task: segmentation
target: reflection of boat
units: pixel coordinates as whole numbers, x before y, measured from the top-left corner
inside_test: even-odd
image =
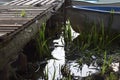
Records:
[[[70,20],[72,25],[76,26],[80,26],[83,27],[83,23],[86,21],[91,23],[92,21],[92,23],[101,24],[103,21],[103,23],[107,28],[109,25],[113,28],[111,29],[120,30],[120,22],[119,24],[120,18],[120,7],[117,7],[113,6],[115,7],[101,6],[73,6],[67,9],[67,14],[68,14],[67,16]]]

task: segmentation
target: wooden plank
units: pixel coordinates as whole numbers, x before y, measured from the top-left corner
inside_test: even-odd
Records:
[[[0,28],[0,30],[14,30],[18,29],[18,26],[13,27],[15,26],[12,25],[10,25],[4,26],[6,25],[1,25]]]
[[[7,20],[8,17],[8,20],[29,20],[34,19],[32,18],[37,17],[35,16],[29,15],[31,16],[25,15],[27,16],[23,17],[19,15],[12,15],[14,16],[10,15],[12,16],[8,15],[0,15],[0,18],[3,18],[1,19],[0,20],[4,19],[2,20]],[[13,19],[11,19],[11,18],[12,18]]]
[[[40,0],[32,0],[22,5],[30,5],[35,2]]]
[[[23,0],[18,0],[20,1],[16,0],[6,5],[10,5],[18,3],[22,1],[25,1]]]
[[[17,5],[17,4],[25,1],[29,1],[27,0],[19,0],[21,1],[17,1],[9,5]]]
[[[17,26],[15,27],[19,26],[23,26],[22,25],[27,23],[29,21],[19,20],[0,20],[0,27],[3,26]]]
[[[22,27],[22,25],[20,24],[14,24],[10,23],[12,24],[9,23],[7,24],[0,24],[0,29],[4,29],[3,28],[5,29],[5,27],[8,29],[14,27]]]
[[[6,35],[10,33],[11,32],[0,32],[0,37]]]
[[[6,3],[2,5],[9,5],[19,0],[14,0],[7,3]],[[20,1],[20,0],[19,1]]]
[[[46,10],[46,8],[43,8],[39,9],[9,9],[11,10],[15,11],[13,10],[18,11],[23,11],[21,10],[30,11],[42,11]]]
[[[1,14],[13,14],[17,15],[22,14],[22,11],[18,10],[20,11],[17,11],[13,10],[15,11],[4,11],[0,13]],[[37,15],[43,12],[44,11],[38,11],[40,10],[36,11],[25,11],[26,14],[31,15]]]
[[[22,17],[24,18],[20,17],[22,18],[18,17],[20,18],[16,17],[7,17],[3,16],[5,17],[0,17],[0,21],[10,21],[8,20],[12,21],[10,20],[14,21],[18,20],[16,21],[25,21],[25,22],[30,20],[34,18],[30,18]]]
[[[40,4],[43,5],[49,1],[50,0],[43,0],[45,1]]]
[[[39,12],[41,13],[34,11],[36,12],[32,13],[27,12],[25,15],[25,17],[22,17],[21,14],[23,13],[16,13],[10,12],[12,13],[5,12],[0,14],[0,18],[2,18],[3,20],[3,18],[7,19],[5,18],[11,19],[11,18],[19,20],[23,19],[21,20],[30,20],[37,16],[38,15],[39,15],[43,12]],[[2,19],[0,19],[0,20],[1,20]]]
[[[0,14],[0,18],[6,17],[5,18],[7,17],[14,18],[21,18],[22,17],[21,14]],[[33,18],[37,15],[39,14],[27,14],[26,13],[25,18]]]
[[[53,5],[43,5],[39,7],[35,7],[28,5],[30,6],[25,5],[21,6],[14,5],[14,6],[9,5],[5,6],[6,5],[0,5],[0,10],[4,10],[15,9],[21,9],[19,8],[24,9],[39,9],[46,8],[46,9],[52,6]]]
[[[52,4],[52,3],[56,1],[57,0],[50,0],[50,1],[45,4],[47,5]]]
[[[24,27],[29,25],[34,22],[35,22],[36,19],[40,18],[40,16],[44,14],[44,11],[49,9],[53,6],[51,5],[44,5],[40,7],[25,6],[28,5],[34,4],[38,3],[37,4],[41,3],[44,4],[48,2],[50,0],[43,1],[45,0],[34,0],[36,1],[30,0],[20,0],[17,2],[13,2],[9,5],[16,5],[14,6],[0,6],[0,32],[7,32],[2,34],[1,33],[1,37],[4,35],[8,35],[8,31],[9,33],[14,32],[11,34],[13,34],[21,30],[22,29],[24,29]],[[28,17],[21,17],[20,15],[23,10],[25,10],[26,16]],[[24,6],[15,6],[17,5],[26,5]]]
[[[34,6],[38,4],[42,4],[41,3],[45,1],[43,0],[39,0],[41,1],[38,1],[32,4]]]
[[[26,1],[16,4],[17,5],[21,6],[20,5],[22,6],[24,4],[28,2],[30,2],[30,0],[26,0]]]
[[[12,32],[16,30],[14,29],[9,29],[11,30],[7,29],[0,29],[0,32]]]

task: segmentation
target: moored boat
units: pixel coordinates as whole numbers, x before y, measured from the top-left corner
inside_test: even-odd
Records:
[[[116,0],[117,1],[112,1],[108,0],[110,1],[100,0],[87,0],[83,1],[77,0],[72,0],[71,3],[73,5],[87,6],[120,6],[120,1]]]
[[[84,22],[86,21],[90,23],[94,23],[98,24],[98,25],[103,23],[105,27],[110,27],[115,30],[118,30],[119,32],[120,28],[120,22],[119,24],[120,18],[120,7],[116,6],[96,6],[98,5],[94,6],[89,6],[91,5],[85,6],[75,5],[67,9],[67,17],[70,19],[72,26],[80,26],[78,27],[83,28],[84,26]]]

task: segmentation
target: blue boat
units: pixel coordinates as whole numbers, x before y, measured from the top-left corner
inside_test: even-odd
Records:
[[[83,6],[81,5],[88,6],[120,6],[120,0],[72,0],[71,3],[73,5],[78,5]]]
[[[120,31],[120,22],[119,24],[120,20],[120,7],[118,6],[100,6],[98,5],[94,6],[96,5],[92,6],[88,5],[87,7],[87,5],[85,6],[81,5],[83,6],[77,5],[73,5],[73,6],[67,9],[67,17],[70,19],[72,26],[79,26],[81,28],[85,27],[83,26],[85,21],[89,22],[90,23],[94,23],[98,25],[103,23],[106,28],[109,27],[110,27],[115,30]]]

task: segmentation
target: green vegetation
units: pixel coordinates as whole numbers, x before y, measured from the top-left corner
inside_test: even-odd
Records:
[[[97,26],[94,24],[91,28],[91,29],[84,31],[80,32],[80,35],[77,41],[78,45],[77,45],[80,51],[90,50],[99,51],[107,49],[109,49],[111,45],[114,40],[120,37],[120,34],[116,35],[112,35],[111,33],[111,35],[107,34],[107,30],[106,32],[103,24],[103,22],[98,30]]]
[[[49,69],[48,71],[48,67],[47,65],[47,69],[46,69],[44,74],[45,76],[45,80],[48,80],[49,76],[48,73]]]
[[[118,33],[113,33],[109,31],[111,31],[110,29],[112,28],[107,29],[105,28],[103,23],[101,23],[99,27],[95,24],[86,23],[86,25],[85,30],[79,30],[80,35],[75,40],[71,41],[71,37],[73,36],[67,34],[71,34],[71,30],[65,28],[64,34],[65,34],[64,36],[66,44],[67,43],[71,43],[73,44],[68,44],[69,48],[70,48],[68,52],[67,50],[68,56],[69,54],[73,55],[71,54],[75,55],[74,54],[80,55],[79,59],[78,60],[78,64],[79,62],[80,66],[83,66],[81,65],[85,63],[89,65],[90,65],[93,60],[92,56],[95,56],[96,57],[96,61],[97,63],[101,68],[100,74],[99,75],[104,78],[105,77],[105,79],[106,80],[108,80],[112,75],[113,74],[113,78],[117,77],[117,76],[112,73],[111,73],[110,69],[110,65],[112,62],[112,57],[108,57],[108,53],[110,56],[110,52],[113,50],[114,42],[118,40],[116,39],[120,39],[120,34]],[[66,28],[67,27],[71,26],[69,21],[69,23],[66,24]],[[67,36],[72,36],[70,37],[65,37]],[[99,63],[101,64],[103,65],[99,65]],[[94,80],[92,79],[94,78],[90,79],[90,80]],[[111,79],[109,80],[113,80],[115,79]],[[107,76],[106,78],[105,75]]]
[[[108,75],[110,76],[107,76],[106,80],[118,80],[119,79],[117,75],[113,72],[112,72]]]
[[[39,31],[38,36],[36,39],[37,44],[36,45],[38,54],[39,54],[40,59],[44,59],[46,57],[51,57],[51,51],[50,53],[49,47],[47,43],[48,41],[45,37],[45,29],[46,25],[43,23]]]
[[[72,38],[71,29],[70,21],[68,19],[66,22],[66,26],[64,26],[64,40],[66,44],[66,45],[72,42]]]
[[[22,10],[20,14],[21,17],[25,17],[26,15],[26,11],[24,10]]]

